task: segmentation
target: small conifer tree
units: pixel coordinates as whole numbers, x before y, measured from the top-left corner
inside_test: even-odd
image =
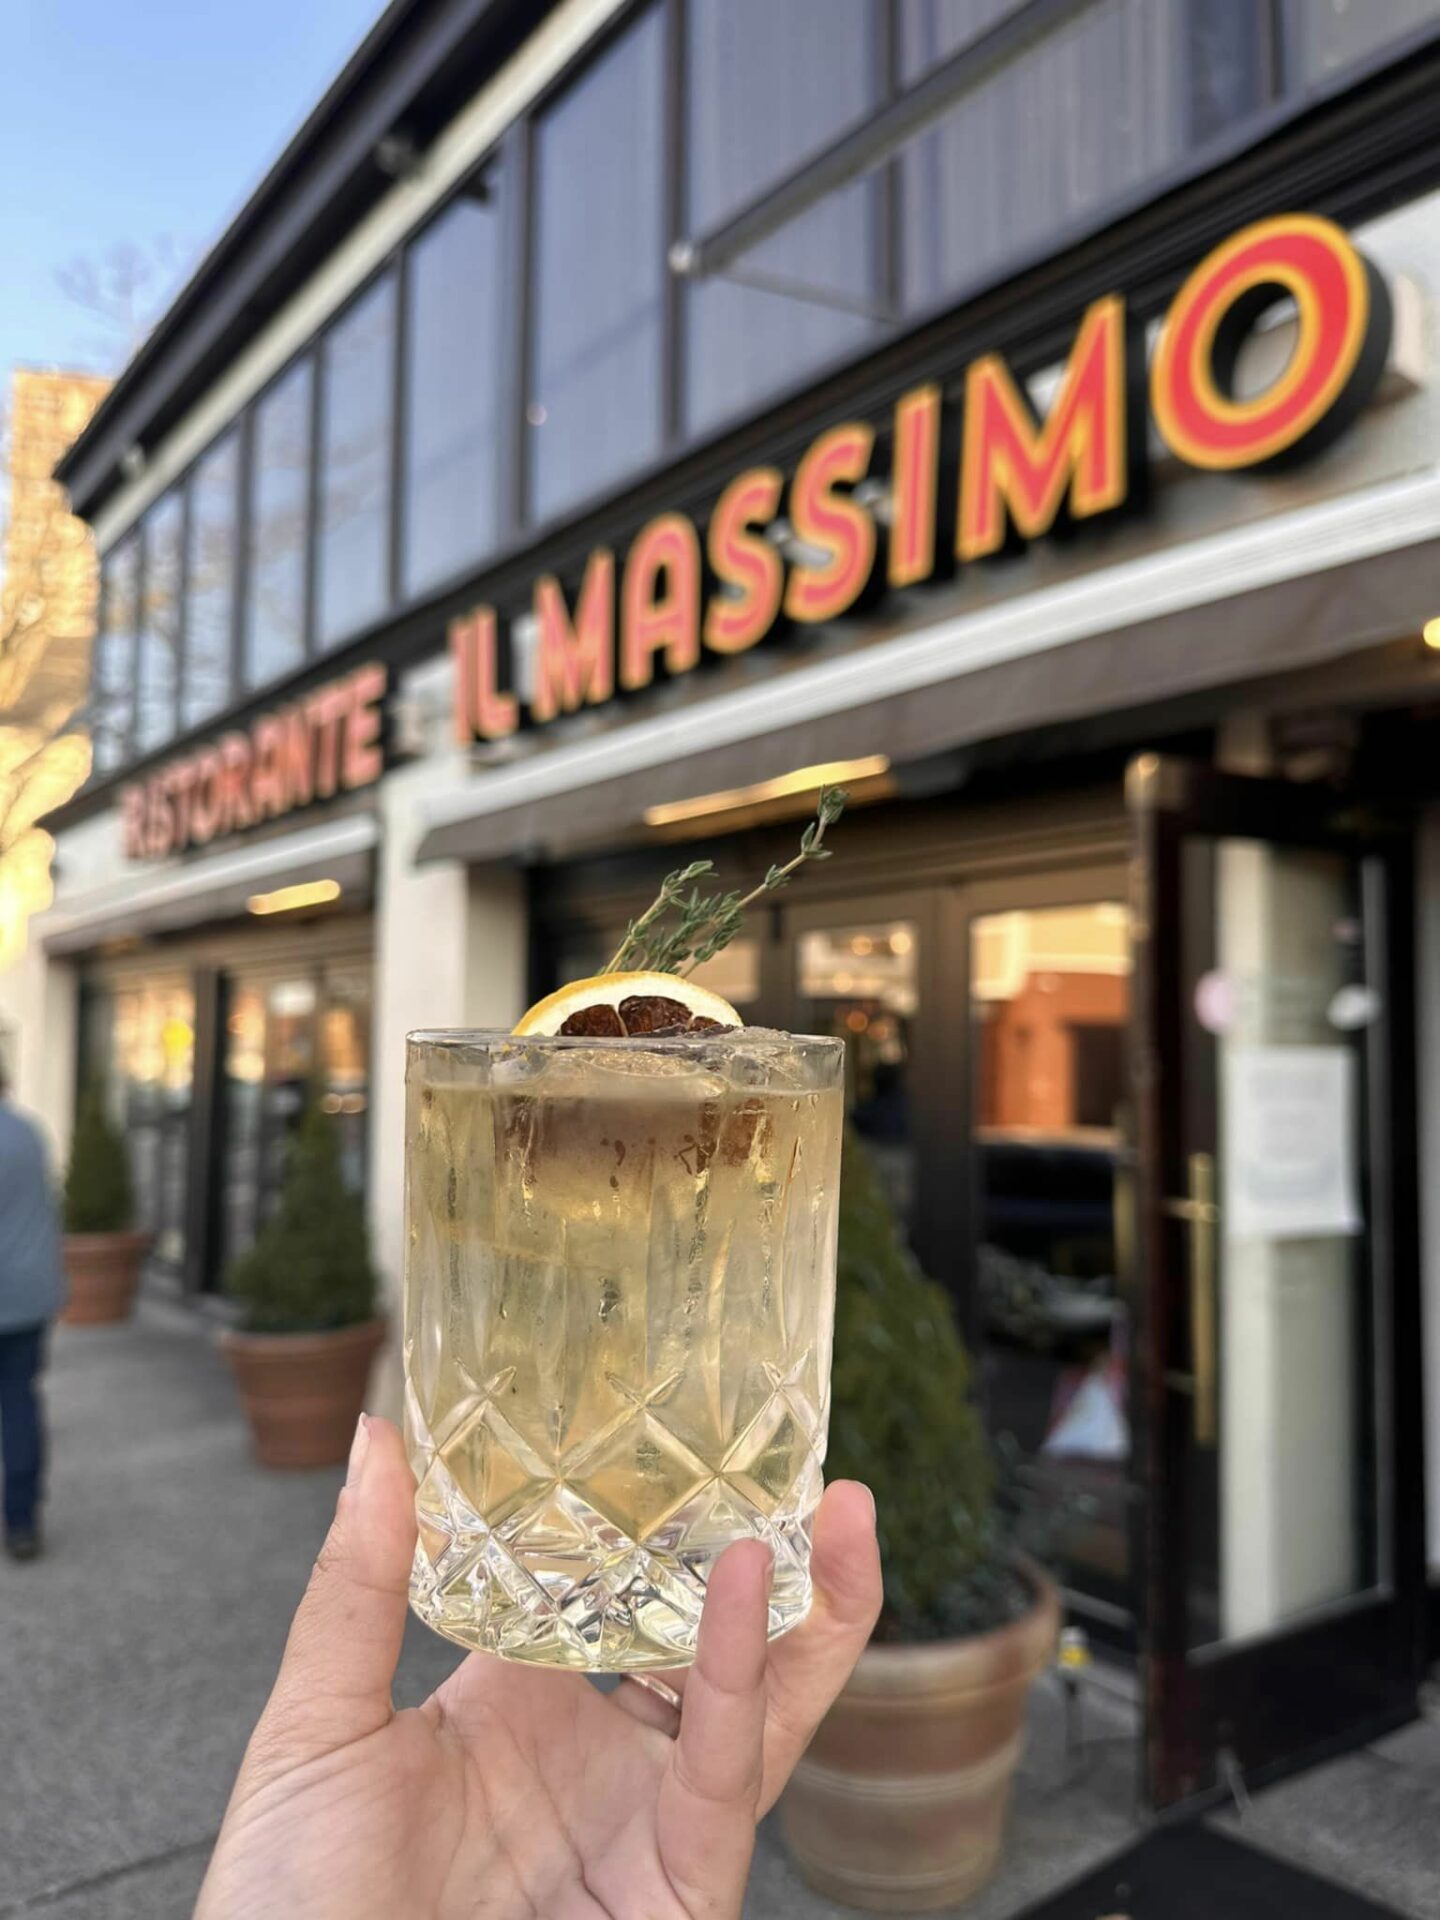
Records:
[[[996,1516],[994,1467],[979,1411],[971,1398],[970,1362],[944,1289],[920,1271],[862,1145],[852,1134],[845,1141],[841,1180],[834,1359],[827,1476],[862,1479],[875,1493],[884,1575],[885,1604],[877,1637],[906,1641],[958,1636],[995,1626],[1024,1608],[1027,1594],[1004,1544]]]
[[[91,1084],[81,1093],[64,1190],[63,1218],[66,1232],[76,1234],[126,1233],[134,1226],[134,1201],[128,1150],[123,1133],[112,1122],[106,1110],[103,1092],[99,1084]]]
[[[369,1319],[375,1311],[376,1284],[362,1202],[344,1183],[337,1129],[312,1099],[292,1140],[278,1209],[250,1249],[232,1264],[225,1278],[226,1291],[243,1303],[245,1330],[253,1332],[311,1332],[344,1327]]]

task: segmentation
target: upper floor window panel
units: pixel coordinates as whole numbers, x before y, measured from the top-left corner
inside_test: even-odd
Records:
[[[1440,22],[1440,0],[1286,0],[1284,30],[1290,59],[1300,80],[1308,85],[1323,82],[1359,64],[1413,32]]]
[[[529,509],[543,519],[616,483],[658,454],[661,442],[661,341],[665,264],[663,113],[664,28],[660,10],[654,8],[600,56],[540,120],[535,135],[533,334],[528,408]]]
[[[1177,48],[1183,0],[1098,0],[960,97],[950,111],[901,154],[903,296],[908,310],[922,309],[952,299],[1059,240],[1129,194],[1138,192],[1176,161],[1187,145],[1188,106]],[[932,48],[947,50],[961,10],[913,0],[902,15],[901,75],[913,77],[933,63]]]
[[[173,736],[176,728],[180,673],[182,568],[184,525],[184,496],[176,489],[158,501],[145,518],[143,531],[144,557],[136,682],[135,749],[142,754],[157,749]]]
[[[184,730],[199,726],[226,706],[231,696],[238,561],[239,437],[234,429],[216,442],[194,467],[190,480],[189,523],[186,563],[184,672],[181,681],[181,723]]]
[[[881,104],[878,93],[880,23],[874,0],[727,0],[725,5],[692,4],[687,10],[687,231],[694,236],[709,232]],[[831,360],[860,350],[881,325],[884,302],[879,241],[880,185],[870,177],[831,194],[720,272],[687,289],[686,425],[694,433],[752,406]]]
[[[408,597],[433,586],[490,551],[497,538],[499,497],[497,451],[502,290],[496,169],[489,169],[482,180],[472,183],[411,246],[408,259],[403,515],[403,587]]]
[[[317,564],[318,630],[321,646],[333,646],[385,612],[389,597],[395,290],[392,275],[378,281],[336,324],[323,343]]]
[[[100,774],[115,769],[127,756],[132,728],[139,582],[139,539],[132,533],[107,554],[102,564],[100,623],[95,641],[89,709],[94,770]]]
[[[306,643],[306,566],[313,401],[313,363],[305,358],[294,365],[260,400],[254,412],[251,462],[244,669],[246,685],[258,686],[298,667],[304,658]]]

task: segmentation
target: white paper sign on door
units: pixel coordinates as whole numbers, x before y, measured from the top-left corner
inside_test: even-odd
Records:
[[[1233,1046],[1225,1049],[1222,1111],[1224,1232],[1231,1237],[1295,1238],[1357,1233],[1361,1230],[1356,1159],[1356,1064],[1353,1052],[1344,1046]]]

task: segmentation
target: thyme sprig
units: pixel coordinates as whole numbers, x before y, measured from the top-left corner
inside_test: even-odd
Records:
[[[840,818],[849,796],[842,788],[820,790],[816,819],[805,828],[798,855],[782,866],[771,865],[763,881],[746,895],[735,891],[706,896],[694,883],[715,873],[713,861],[698,861],[667,876],[654,902],[630,925],[622,942],[603,970],[608,973],[624,970],[667,972],[683,977],[722,950],[739,933],[745,912],[760,899],[785,887],[796,871],[809,862],[829,859],[832,850],[823,844],[826,830]],[[678,917],[668,930],[660,924],[673,910]]]

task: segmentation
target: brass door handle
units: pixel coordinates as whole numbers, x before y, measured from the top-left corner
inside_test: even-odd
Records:
[[[1168,1198],[1161,1204],[1168,1216],[1186,1221],[1190,1229],[1189,1293],[1192,1371],[1192,1427],[1195,1444],[1214,1447],[1218,1433],[1218,1397],[1216,1231],[1220,1215],[1215,1199],[1215,1164],[1212,1154],[1196,1153],[1188,1156],[1189,1192],[1185,1198]]]

